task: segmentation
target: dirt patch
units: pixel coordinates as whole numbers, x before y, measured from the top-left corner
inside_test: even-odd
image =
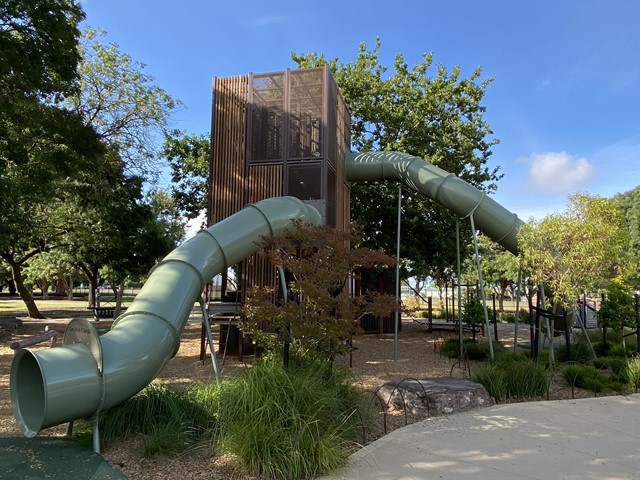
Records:
[[[460,364],[441,355],[440,346],[445,339],[457,335],[452,332],[428,332],[427,327],[409,319],[404,321],[396,345],[393,334],[361,336],[355,339],[353,356],[338,357],[337,363],[351,368],[356,382],[362,389],[372,395],[375,390],[387,381],[448,376],[466,378],[481,365],[474,362]],[[147,460],[139,458],[135,447],[138,440],[134,439],[108,448],[103,451],[103,457],[131,479],[165,479],[172,478],[195,479],[246,479],[232,459],[226,457],[213,459],[207,450],[177,457]],[[21,436],[12,414],[9,393],[9,374],[14,351],[9,348],[11,341],[42,333],[46,325],[67,323],[72,317],[87,316],[85,311],[65,311],[46,312],[50,318],[43,320],[25,319],[17,333],[0,340],[0,436]],[[201,325],[196,321],[188,324],[183,334],[179,351],[158,377],[159,381],[181,389],[195,381],[215,381],[210,357],[200,360]],[[391,430],[419,420],[404,412],[393,412],[389,415],[381,416],[378,430],[370,432],[364,441],[368,442]],[[241,362],[236,355],[219,359],[223,376],[232,375],[234,371],[250,365],[255,361],[254,355],[245,355]],[[508,345],[513,345],[513,325],[500,325],[498,337]],[[551,399],[571,398],[571,390],[561,385],[553,385],[550,395]],[[66,426],[62,425],[42,431],[40,435],[61,436],[65,434]],[[48,348],[48,343],[43,343],[31,349]],[[593,392],[581,392],[577,396],[593,396]]]

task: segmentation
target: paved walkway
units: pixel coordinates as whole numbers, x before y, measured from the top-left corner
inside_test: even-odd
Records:
[[[517,480],[521,479],[606,480],[640,479],[640,393],[628,397],[618,396],[573,400],[521,403],[497,406],[431,419],[396,430],[352,455],[346,468],[323,479],[378,479],[382,480],[455,479]]]

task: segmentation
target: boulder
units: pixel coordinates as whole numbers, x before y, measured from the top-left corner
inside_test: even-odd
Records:
[[[406,407],[407,411],[414,415],[424,417],[444,415],[492,405],[493,401],[483,385],[464,379],[453,377],[436,377],[424,379],[407,379],[400,381],[393,381],[385,383],[378,391],[378,396],[391,408],[402,410]]]

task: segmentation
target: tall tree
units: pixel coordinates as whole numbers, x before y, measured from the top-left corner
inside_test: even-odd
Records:
[[[622,213],[612,200],[585,194],[575,194],[569,197],[568,207],[564,212],[550,215],[539,221],[531,220],[521,226],[517,234],[519,248],[521,252],[519,259],[524,272],[528,272],[532,281],[536,284],[543,283],[550,289],[550,301],[571,309],[582,291],[595,291],[619,273],[623,264],[623,253],[629,241]]]
[[[640,185],[632,190],[615,195],[613,199],[616,204],[621,210],[624,216],[629,234],[629,244],[627,250],[628,255],[625,270],[623,274],[626,283],[630,285],[635,291],[640,290]]]
[[[432,54],[425,54],[420,62],[409,68],[401,54],[397,54],[391,71],[379,63],[380,42],[377,38],[373,50],[367,50],[366,44],[361,44],[355,61],[340,65],[337,58],[327,61],[323,54],[292,54],[292,59],[301,67],[311,67],[328,63],[352,115],[352,146],[358,150],[396,150],[419,156],[488,192],[493,191],[500,176],[497,169],[488,169],[487,164],[492,148],[497,142],[483,116],[485,109],[481,102],[491,78],[480,80],[481,69],[477,68],[466,78],[461,78],[461,69],[457,66],[450,70],[441,65],[434,66]],[[411,260],[407,263],[412,276],[441,278],[449,276],[455,263],[455,217],[442,207],[411,192],[405,192],[402,200],[403,234],[401,257]],[[384,183],[352,184],[352,218],[364,227],[365,245],[371,248],[383,248],[387,251],[395,251],[397,188]],[[467,229],[463,229],[462,246],[470,244]],[[371,204],[379,205],[375,210],[370,208]]]
[[[129,256],[132,251],[138,253],[143,244],[136,244],[148,234],[150,207],[142,203],[142,185],[145,180],[156,181],[160,158],[157,140],[167,132],[172,112],[180,106],[180,102],[153,83],[153,77],[145,72],[145,66],[120,51],[115,43],[104,44],[100,41],[104,33],[86,28],[80,50],[81,55],[79,91],[66,99],[68,107],[82,118],[84,125],[93,128],[108,151],[95,163],[92,174],[76,178],[76,198],[71,200],[77,207],[75,230],[68,238],[75,249],[73,253],[91,283],[89,303],[95,303],[93,296],[98,284],[100,269],[108,265],[122,278],[125,272],[137,272],[136,259]],[[149,256],[148,252],[140,257],[146,268]],[[163,251],[165,243],[159,242],[158,247]]]
[[[115,43],[104,44],[100,40],[104,33],[87,27],[84,31],[80,51],[82,59],[79,68],[80,81],[78,94],[68,97],[67,101],[71,109],[81,117],[86,125],[96,130],[101,140],[124,161],[124,167],[127,173],[155,180],[158,173],[158,161],[161,157],[157,140],[162,137],[168,129],[172,113],[181,106],[181,102],[173,98],[163,89],[155,85],[153,77],[145,71],[145,65],[132,59],[129,55],[121,52]]]
[[[0,7],[0,127],[0,257],[10,268],[18,292],[32,317],[41,317],[40,313],[23,281],[22,268],[34,256],[55,246],[65,228],[64,220],[59,214],[59,197],[75,173],[89,167],[92,159],[103,151],[92,127],[86,127],[75,113],[62,108],[61,100],[76,91],[78,23],[84,16],[77,2],[61,0],[17,0],[3,3]]]
[[[69,230],[65,236],[67,254],[72,256],[75,262],[83,271],[90,283],[89,306],[96,304],[94,295],[99,283],[101,270],[107,266],[110,273],[109,283],[121,286],[128,275],[136,277],[144,275],[158,259],[174,248],[183,235],[182,225],[176,226],[169,218],[167,213],[170,208],[166,203],[154,202],[152,194],[150,201],[145,201],[142,192],[143,179],[136,176],[126,176],[122,170],[118,173],[112,165],[101,175],[78,183],[77,191],[69,202],[69,208],[78,213],[70,220]]]

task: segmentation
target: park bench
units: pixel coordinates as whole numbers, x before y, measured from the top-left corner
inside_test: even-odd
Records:
[[[113,306],[105,306],[107,307],[100,306],[102,307],[88,307],[88,310],[91,310],[93,312],[94,320],[97,321],[101,319],[114,319],[115,307]],[[126,309],[126,307],[122,307],[120,312],[124,312]]]

